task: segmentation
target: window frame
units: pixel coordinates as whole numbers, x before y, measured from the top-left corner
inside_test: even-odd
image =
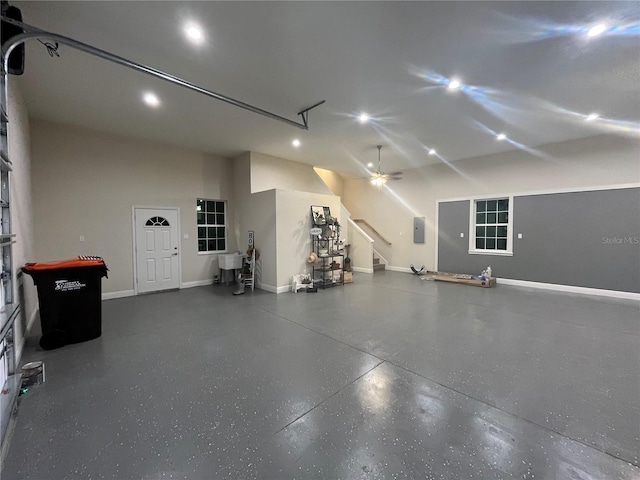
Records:
[[[510,256],[513,256],[513,208],[514,198],[512,194],[508,196],[475,197],[470,200],[469,229],[469,244],[468,253],[474,255]],[[507,241],[506,250],[490,249],[480,249],[476,248],[476,225],[477,202],[481,201],[502,200],[506,199],[509,203],[508,210],[507,235],[506,239]]]
[[[223,199],[202,198],[198,197],[196,200],[196,249],[198,255],[209,255],[225,253],[229,252],[228,245],[228,201]],[[202,227],[207,228],[211,227],[215,228],[220,227],[224,227],[224,233],[225,249],[221,250],[207,250],[199,251],[199,242],[202,240],[199,235],[198,229]],[[198,213],[200,212],[198,209],[198,205],[200,201],[205,202],[216,202],[223,203],[224,207],[223,216],[224,214],[224,225],[220,224],[198,224]]]

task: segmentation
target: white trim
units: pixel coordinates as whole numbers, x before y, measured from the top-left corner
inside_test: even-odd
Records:
[[[541,289],[546,290],[551,290],[563,292],[608,297],[635,300],[640,301],[640,293],[626,292],[611,290],[556,284],[528,281],[502,278],[498,278],[496,283],[500,284]]]
[[[476,218],[477,214],[476,209],[478,201],[494,200],[498,201],[506,198],[497,196],[495,197],[486,198],[484,197],[474,198],[469,201],[469,229],[467,233],[469,246],[468,253],[471,254],[509,256],[513,256],[513,216],[514,200],[513,196],[507,196],[508,204],[507,241],[506,250],[503,251],[495,249],[489,250],[478,249],[475,247],[476,239]]]
[[[388,265],[385,267],[387,270],[400,272],[405,273],[413,273],[411,269],[407,267],[403,267],[391,266]]]
[[[128,297],[135,296],[136,294],[134,290],[126,290],[122,291],[118,291],[112,292],[102,293],[102,300],[107,300]]]
[[[137,274],[136,242],[136,234],[135,213],[136,209],[176,210],[177,215],[177,222],[178,258],[178,288],[181,288],[182,282],[182,251],[183,253],[182,243],[180,207],[158,207],[152,206],[132,205],[132,241],[133,269],[133,277],[134,295],[138,295]]]
[[[185,282],[181,284],[180,288],[190,288],[202,286],[208,286],[213,284],[213,279],[207,279],[205,280],[201,280],[195,281]]]
[[[508,251],[490,250],[468,250],[468,254],[475,255],[479,255],[500,256],[509,256],[509,257],[513,256],[513,252]]]
[[[276,287],[272,285],[261,283],[256,283],[256,288],[272,293],[281,293],[290,290],[290,284],[289,286],[281,287]],[[278,291],[279,289],[283,289],[282,292]]]
[[[277,288],[276,293],[278,294],[288,292],[292,291],[291,290],[291,285],[287,285],[285,286],[281,286]]]
[[[364,268],[360,267],[352,267],[352,269],[354,272],[365,273],[373,274],[373,269]]]
[[[355,222],[350,218],[348,220],[348,224],[353,227],[363,236],[371,243],[374,243],[374,239],[370,236]]]
[[[462,197],[442,198],[436,200],[436,204],[442,202],[462,201],[475,199],[479,200],[488,199],[494,199],[498,197],[515,197],[541,195],[567,193],[572,193],[592,191],[597,191],[612,190],[634,188],[640,188],[640,183],[631,183],[627,184],[623,184],[600,186],[577,187],[527,191],[519,192],[513,192],[493,194],[481,194]]]
[[[225,229],[225,245],[229,244],[228,209],[228,200],[222,199],[216,199],[208,198],[196,197],[196,205],[198,200],[205,202],[211,201],[216,202],[223,202],[225,207],[224,216],[225,222],[223,226]],[[203,224],[197,224],[197,217],[196,219],[196,246],[197,254],[200,255],[212,254],[215,255],[220,254],[224,254],[229,252],[228,248],[224,250],[220,251],[199,251],[198,246],[199,236],[198,238],[197,228],[201,226],[208,227],[220,227],[220,225],[214,224],[215,225]]]

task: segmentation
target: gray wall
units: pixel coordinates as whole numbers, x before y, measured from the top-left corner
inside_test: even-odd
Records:
[[[438,270],[460,273],[479,273],[490,264],[496,277],[640,293],[640,188],[577,192],[514,197],[513,214],[513,257],[468,254],[469,220],[469,201],[440,202],[439,207],[438,238]],[[517,233],[522,233],[523,239],[517,239]],[[466,235],[460,239],[461,231]]]

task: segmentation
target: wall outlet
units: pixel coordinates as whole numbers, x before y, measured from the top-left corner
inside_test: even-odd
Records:
[[[518,239],[522,239],[523,238],[523,234],[522,233],[518,233],[517,236]]]
[[[80,242],[84,242],[85,241],[85,237],[84,235],[80,235],[79,240]]]
[[[189,234],[185,234],[187,233],[183,234],[183,239],[189,239]]]
[[[464,238],[464,234],[462,231],[460,234],[460,238]]]

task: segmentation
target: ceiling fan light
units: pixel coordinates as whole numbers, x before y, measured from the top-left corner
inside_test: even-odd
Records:
[[[593,26],[588,30],[587,35],[589,37],[594,37],[598,36],[604,32],[605,32],[607,28],[607,24],[596,24],[598,25]]]
[[[380,187],[385,184],[387,179],[383,176],[377,176],[371,179],[372,186],[373,185],[379,187]]]

